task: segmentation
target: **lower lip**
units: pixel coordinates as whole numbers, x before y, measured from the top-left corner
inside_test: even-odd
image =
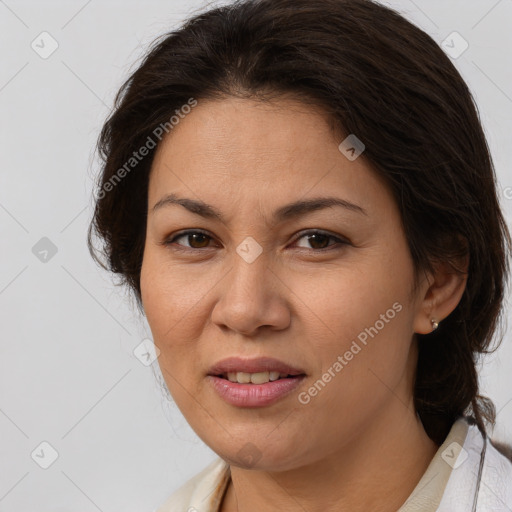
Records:
[[[235,406],[244,407],[258,407],[267,406],[272,404],[283,398],[299,386],[305,377],[304,375],[280,379],[263,384],[244,384],[234,383],[226,379],[220,377],[209,375],[207,378],[212,384],[217,393],[228,403]]]

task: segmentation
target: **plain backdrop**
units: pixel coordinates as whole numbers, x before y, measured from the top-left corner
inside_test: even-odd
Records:
[[[137,356],[137,347],[151,335],[146,321],[137,314],[125,291],[113,285],[112,277],[96,266],[86,248],[86,232],[92,213],[92,184],[99,167],[93,151],[101,125],[109,112],[116,91],[138,61],[144,49],[157,35],[175,28],[185,18],[205,5],[205,1],[114,1],[84,0],[48,1],[0,0],[0,157],[0,304],[1,326],[0,391],[0,512],[151,512],[172,492],[217,456],[196,437],[175,406],[166,399],[157,363],[146,367]],[[500,183],[500,194],[509,220],[512,212],[512,78],[511,45],[512,0],[399,0],[387,2],[432,36],[440,44],[456,30],[455,50],[466,41],[470,47],[453,61],[474,93],[494,159]],[[484,393],[493,399],[499,412],[495,437],[512,440],[512,363],[511,334],[507,331],[502,347],[482,364],[481,380]]]

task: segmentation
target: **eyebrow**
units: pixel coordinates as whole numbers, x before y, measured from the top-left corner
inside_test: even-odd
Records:
[[[337,197],[318,197],[306,200],[300,200],[281,207],[276,210],[273,215],[277,222],[282,222],[289,219],[305,215],[312,212],[331,207],[338,206],[359,214],[368,215],[366,211],[360,206]],[[188,198],[182,198],[175,194],[168,194],[160,199],[152,208],[152,212],[157,211],[167,206],[174,205],[181,205],[189,211],[208,219],[215,219],[224,222],[222,214],[212,206],[202,201]]]

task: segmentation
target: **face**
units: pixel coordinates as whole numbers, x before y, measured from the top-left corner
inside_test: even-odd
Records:
[[[200,102],[160,144],[152,167],[149,186],[147,232],[141,275],[142,300],[155,343],[160,351],[159,364],[172,397],[193,429],[217,454],[234,464],[281,471],[323,459],[329,453],[341,452],[359,433],[385,419],[397,418],[411,397],[415,364],[414,323],[420,307],[420,299],[413,294],[413,265],[401,225],[399,211],[388,188],[361,156],[351,161],[338,148],[339,144],[321,110],[286,98],[268,103],[235,98]],[[229,369],[258,358],[273,358],[296,370],[299,375],[261,384],[273,375],[251,376],[255,383],[230,383],[214,365],[231,356],[241,360]],[[259,360],[249,370],[271,369]],[[316,200],[334,198],[329,207]],[[161,201],[172,193],[174,201]]]

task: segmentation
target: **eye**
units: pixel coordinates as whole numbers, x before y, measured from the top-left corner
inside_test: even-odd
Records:
[[[174,244],[177,248],[186,250],[205,249],[209,248],[209,243],[214,239],[203,231],[195,230],[188,230],[177,234],[173,237],[162,242],[163,246],[170,246]],[[296,239],[294,243],[302,239],[306,238],[312,249],[317,251],[328,250],[337,246],[351,244],[347,240],[330,234],[330,233],[317,230],[312,230],[301,233]],[[189,245],[183,245],[177,241],[181,239],[185,239]],[[333,244],[329,244],[330,239],[336,242]]]
[[[182,246],[182,244],[176,244],[180,246],[185,249],[197,249],[208,248],[208,242],[213,238],[201,231],[197,230],[191,230],[179,233],[171,239],[165,240],[162,244],[166,246],[176,243],[177,240],[184,238],[188,241],[189,245]]]
[[[304,238],[308,238],[307,243],[311,244],[313,249],[318,251],[327,250],[334,248],[333,246],[347,245],[350,243],[348,241],[339,237],[330,234],[330,233],[317,230],[311,230],[303,233],[296,240],[296,242]],[[328,244],[328,240],[333,240],[336,242],[333,244]]]

